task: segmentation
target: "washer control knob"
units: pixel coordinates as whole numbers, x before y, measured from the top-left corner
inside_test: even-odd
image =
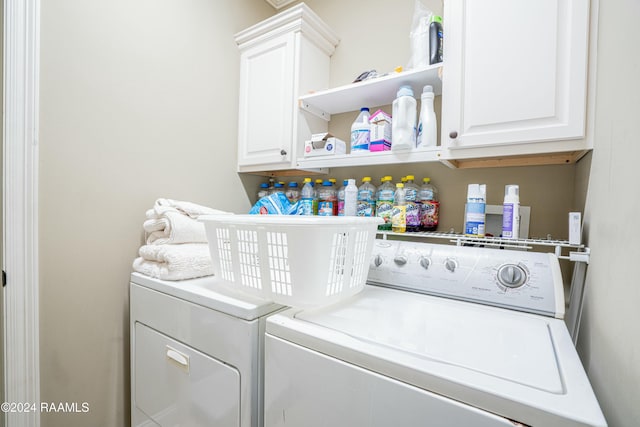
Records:
[[[517,288],[525,284],[527,279],[527,273],[521,266],[513,264],[505,264],[500,266],[498,270],[497,277],[498,282],[502,285],[509,288]]]
[[[423,256],[419,258],[419,265],[426,270],[430,267],[432,262],[430,258]]]
[[[374,257],[373,261],[373,265],[374,263],[375,267],[379,267],[383,262],[383,257],[379,254],[378,254]]]
[[[455,272],[456,268],[457,268],[458,264],[456,260],[451,258],[447,258],[444,265],[446,266],[444,267],[452,273]]]
[[[403,265],[407,264],[407,260],[406,256],[402,255],[398,255],[400,256],[396,256],[394,259],[395,264],[399,266],[403,266]]]

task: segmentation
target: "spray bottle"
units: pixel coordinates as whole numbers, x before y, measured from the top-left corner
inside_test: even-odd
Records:
[[[465,229],[464,234],[473,237],[484,237],[485,233],[485,225],[486,193],[486,184],[468,184],[467,202],[465,208]]]
[[[519,236],[519,225],[520,215],[519,210],[520,206],[519,195],[519,185],[505,185],[505,193],[503,207],[502,237],[508,239],[517,239]]]

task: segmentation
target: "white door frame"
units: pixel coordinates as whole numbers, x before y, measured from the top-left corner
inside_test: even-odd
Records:
[[[36,404],[38,411],[26,413],[4,413],[7,427],[38,427],[40,422],[39,319],[38,226],[38,140],[40,0],[4,0],[4,37],[3,162],[3,269],[6,273],[7,283],[4,289],[4,388],[6,401]]]

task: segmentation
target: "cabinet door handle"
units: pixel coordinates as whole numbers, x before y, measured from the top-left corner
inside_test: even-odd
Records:
[[[286,156],[287,155],[287,151],[283,149],[281,149],[280,153],[282,156]]]
[[[455,139],[459,136],[458,135],[457,131],[451,131],[449,135],[450,139]]]
[[[180,365],[189,372],[189,356],[184,354],[169,346],[166,346],[166,354],[167,358]]]

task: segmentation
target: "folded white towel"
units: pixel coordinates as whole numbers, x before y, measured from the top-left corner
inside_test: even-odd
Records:
[[[174,209],[183,214],[192,218],[197,219],[200,215],[204,215],[227,214],[228,212],[223,211],[196,204],[191,202],[183,201],[178,201],[170,199],[160,198],[156,200],[153,210],[152,210],[157,216],[161,216],[168,209]],[[150,217],[148,211],[146,216]]]
[[[201,215],[224,214],[230,213],[199,205],[189,202],[177,201],[169,199],[157,199],[153,208],[146,212],[147,219],[143,225],[144,230],[148,233],[146,243],[155,245],[189,243],[206,243],[207,241],[204,224],[196,220]]]
[[[213,274],[213,268],[208,245],[201,243],[188,243],[184,244],[150,245],[143,245],[139,250],[140,257],[135,259],[133,263],[133,267],[134,271],[156,278],[163,280],[180,280],[194,278],[211,275]]]
[[[165,211],[161,218],[154,218],[148,219],[144,222],[143,227],[148,234],[146,243],[156,245],[190,243],[206,243],[207,241],[204,224],[175,210]]]

